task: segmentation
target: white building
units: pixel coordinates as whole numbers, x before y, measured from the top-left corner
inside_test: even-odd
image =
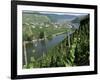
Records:
[[[56,28],[58,28],[58,26],[56,25],[53,26]]]
[[[34,24],[33,26],[32,24],[32,28],[35,28]]]

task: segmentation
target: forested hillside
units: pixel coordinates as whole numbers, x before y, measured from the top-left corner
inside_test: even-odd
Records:
[[[90,52],[89,48],[90,48],[89,44],[90,36],[89,38],[90,32],[89,34],[90,30],[89,32],[90,29],[89,28],[90,24],[89,23],[90,19],[89,21],[89,15],[87,15],[84,19],[80,21],[80,26],[78,30],[77,29],[73,35],[72,33],[71,39],[71,43],[74,47],[75,44],[74,52],[71,54],[74,54],[75,57],[73,58],[74,60],[74,64],[80,66],[85,65],[89,65],[89,57],[90,53],[89,50]],[[73,50],[73,47],[72,48]]]

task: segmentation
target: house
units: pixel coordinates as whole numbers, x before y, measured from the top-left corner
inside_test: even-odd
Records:
[[[49,27],[49,25],[47,23],[45,27]]]
[[[42,28],[42,26],[38,27],[41,28]]]
[[[32,24],[32,28],[35,28],[34,24],[33,26]]]
[[[53,26],[56,28],[58,28],[58,26],[56,25]]]

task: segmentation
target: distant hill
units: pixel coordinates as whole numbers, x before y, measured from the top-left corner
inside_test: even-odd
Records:
[[[63,15],[59,14],[61,15],[52,13],[47,13],[32,11],[24,11],[22,17],[23,15],[22,20],[23,18],[23,24],[26,23],[30,24],[34,24],[38,23],[36,24],[47,23],[55,23],[63,25],[70,25],[74,28],[79,28],[80,22],[81,21],[86,18],[90,16],[88,15],[83,15],[75,16],[74,14],[72,15],[67,15],[69,14],[65,15],[66,14]]]
[[[72,20],[71,22],[76,23],[78,23],[84,19],[88,17],[88,15],[83,15],[85,16],[79,16]]]
[[[57,22],[55,23],[59,22],[57,23],[61,22],[65,22],[74,20],[76,17],[77,16],[71,15],[62,15],[50,13],[51,14],[39,12],[34,11],[36,12],[32,11],[24,11],[23,14],[25,15],[26,14],[32,16],[36,15],[41,16],[48,17],[49,18],[51,22]],[[45,19],[44,17],[43,21]]]
[[[53,22],[60,22],[71,21],[77,17],[73,15],[64,15],[52,14],[42,14],[40,15],[48,16],[51,20]]]
[[[35,13],[31,13],[31,14],[27,12],[23,12],[22,17],[23,24],[26,23],[30,24],[34,23],[38,23],[51,22],[51,20],[46,16]]]

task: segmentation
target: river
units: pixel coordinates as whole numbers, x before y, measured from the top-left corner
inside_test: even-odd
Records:
[[[32,42],[26,44],[27,61],[30,62],[31,57],[34,56],[36,60],[37,58],[41,57],[43,54],[46,54],[48,50],[50,50],[51,48],[55,47],[56,45],[62,41],[66,38],[67,34],[66,33],[62,34],[52,37],[52,39],[49,40],[47,38],[46,40],[38,40],[32,43]],[[24,57],[23,57],[23,63],[25,63],[25,61],[24,61]],[[23,56],[25,56],[23,55]]]

